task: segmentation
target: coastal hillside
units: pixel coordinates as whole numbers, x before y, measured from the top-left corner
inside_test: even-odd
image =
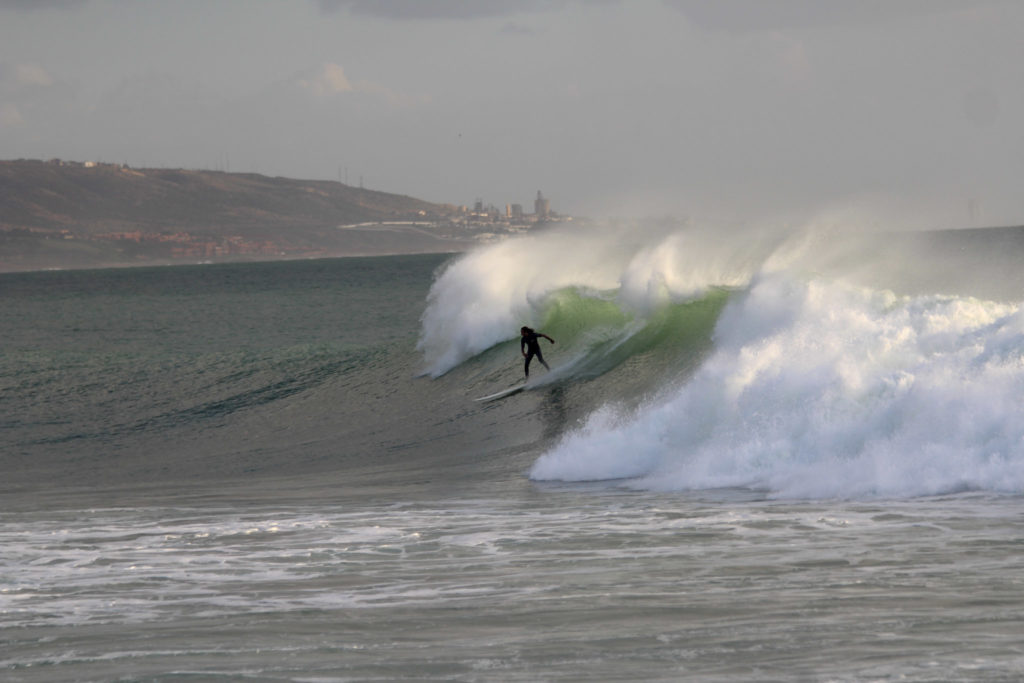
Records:
[[[295,179],[213,171],[131,168],[122,165],[48,161],[0,161],[0,271],[60,267],[87,267],[211,260],[229,260],[458,251],[473,240],[459,225],[457,208],[404,196],[349,186],[338,182]]]

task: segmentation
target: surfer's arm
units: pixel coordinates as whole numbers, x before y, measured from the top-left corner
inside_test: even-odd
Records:
[[[555,340],[545,334],[539,332],[539,336],[541,336],[547,339],[550,343],[554,344]]]

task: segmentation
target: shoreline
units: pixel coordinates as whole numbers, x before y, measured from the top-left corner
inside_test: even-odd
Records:
[[[366,258],[382,258],[406,256],[435,255],[454,255],[468,252],[468,249],[450,249],[356,253],[345,253],[310,255],[301,255],[260,258],[232,258],[197,261],[187,260],[163,260],[141,261],[129,263],[105,263],[59,266],[52,266],[10,269],[0,264],[0,276],[36,273],[100,271],[143,268],[189,267],[265,263],[286,263],[290,262]]]

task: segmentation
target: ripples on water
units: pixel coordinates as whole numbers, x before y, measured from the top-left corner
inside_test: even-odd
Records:
[[[1024,673],[1023,527],[1020,500],[974,495],[879,505],[774,503],[727,492],[717,501],[573,488],[531,501],[458,500],[417,504],[231,509],[161,507],[38,513],[0,518],[3,584],[0,600],[7,654],[0,657],[0,670],[11,681],[98,680],[159,675],[286,680],[441,678],[453,680],[668,680],[691,677],[707,680],[791,680],[794,675],[816,680],[1011,680]]]

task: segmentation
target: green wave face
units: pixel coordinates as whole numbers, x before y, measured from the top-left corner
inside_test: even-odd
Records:
[[[703,298],[664,305],[644,315],[631,312],[621,307],[611,293],[587,291],[576,288],[566,288],[553,294],[544,306],[542,330],[558,341],[560,355],[572,359],[559,365],[566,370],[557,374],[558,379],[578,378],[589,379],[603,375],[624,364],[632,365],[634,371],[654,378],[657,374],[673,376],[692,370],[709,349],[715,324],[730,295],[730,290],[721,288],[711,289]]]

